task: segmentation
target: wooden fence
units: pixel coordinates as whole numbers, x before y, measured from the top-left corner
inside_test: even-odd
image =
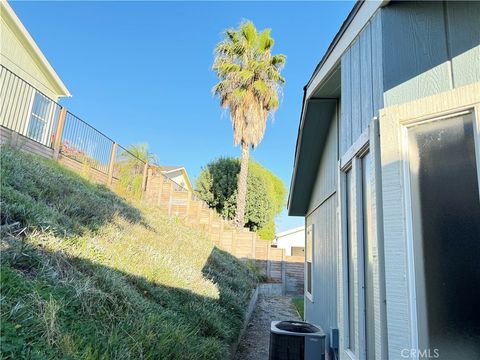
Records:
[[[171,216],[175,216],[184,220],[187,225],[205,232],[209,235],[215,245],[242,260],[250,259],[255,261],[261,272],[265,274],[270,281],[282,282],[287,293],[302,293],[304,280],[304,258],[300,256],[286,256],[285,250],[272,247],[271,241],[261,240],[257,234],[246,229],[238,229],[230,222],[223,219],[203,201],[195,198],[192,193],[161,174],[156,172],[154,167],[149,167],[145,172],[143,197],[148,203],[158,206]],[[24,151],[42,156],[49,159],[56,159],[61,164],[80,175],[88,177],[91,181],[109,186],[113,189],[119,180],[111,175],[98,170],[60,153],[55,154],[55,149],[41,144],[0,125],[0,144],[7,144]]]
[[[304,275],[304,256],[286,256],[285,250],[272,247],[272,242],[260,239],[256,233],[243,229],[237,229],[232,223],[221,218],[215,210],[209,208],[205,202],[194,198],[190,192],[178,187],[166,178],[155,174],[154,168],[149,168],[144,196],[145,200],[162,208],[170,215],[182,218],[190,226],[201,230],[209,234],[214,244],[221,249],[226,251],[240,259],[248,259],[255,260],[259,269],[271,280],[281,282],[285,285],[285,292],[292,293],[303,293]]]
[[[164,209],[169,215],[181,218],[190,226],[205,231],[211,238],[215,245],[241,259],[254,259],[262,272],[271,280],[282,282],[287,292],[299,292],[303,286],[303,257],[287,257],[284,250],[272,247],[271,241],[261,240],[255,232],[237,228],[230,222],[223,219],[204,202],[198,199],[189,191],[157,171],[157,167],[151,166],[135,156],[113,140],[67,110],[4,67],[0,65],[0,83],[5,85],[0,92],[2,96],[0,100],[0,143],[4,144],[57,161],[64,166],[96,183],[104,184],[115,190],[120,191],[119,184],[129,189],[134,185],[140,187],[139,195],[148,202]],[[29,102],[17,94],[27,92],[31,96],[41,94],[39,98],[44,105],[44,122],[37,121],[33,113],[28,115]]]

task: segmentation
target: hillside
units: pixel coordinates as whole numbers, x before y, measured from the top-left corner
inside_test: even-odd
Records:
[[[222,359],[228,356],[229,346],[238,336],[250,294],[257,280],[254,274],[234,257],[215,248],[205,235],[187,227],[180,221],[166,216],[162,211],[141,203],[128,203],[103,186],[94,185],[52,162],[6,148],[1,148],[1,341],[2,359]]]

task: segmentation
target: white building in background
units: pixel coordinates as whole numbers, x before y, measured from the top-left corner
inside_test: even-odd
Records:
[[[290,229],[283,232],[277,234],[273,243],[276,244],[277,248],[281,248],[286,250],[286,256],[304,256],[305,238],[305,226],[301,226],[296,228]]]
[[[1,37],[0,54],[0,138],[2,143],[9,141],[9,133],[4,129],[9,129],[47,146],[51,145],[55,123],[60,107],[56,103],[60,98],[72,96],[34,40],[6,0],[0,0],[0,31]]]

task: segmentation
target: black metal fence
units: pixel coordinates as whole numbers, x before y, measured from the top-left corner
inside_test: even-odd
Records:
[[[145,170],[146,162],[133,154],[127,149],[69,111],[62,110],[62,106],[37,88],[0,64],[0,126],[9,129],[45,146],[55,150],[55,141],[59,142],[58,152],[62,155],[98,171],[110,179],[109,186],[113,182],[128,192],[138,192],[145,184]],[[167,177],[163,174],[158,174],[163,176],[174,184],[176,191],[189,191],[183,187]]]
[[[82,163],[87,164],[92,168],[102,172],[108,174],[110,159],[114,141],[90,125],[71,113],[67,111],[65,118],[64,126],[62,134],[60,152],[64,155],[69,157]]]
[[[12,130],[46,146],[52,147],[53,134],[58,119],[61,107],[59,104],[47,96],[3,66],[0,65],[0,125]]]

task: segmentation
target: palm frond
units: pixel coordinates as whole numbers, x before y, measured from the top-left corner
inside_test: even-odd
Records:
[[[214,49],[215,58],[212,67],[220,80],[212,89],[212,93],[219,98],[221,106],[229,109],[234,135],[234,144],[245,143],[255,147],[259,144],[264,135],[267,120],[279,106],[279,93],[286,80],[279,74],[286,61],[286,56],[282,54],[271,55],[271,51],[275,43],[271,35],[271,28],[258,32],[251,21],[243,21],[237,29],[226,29],[224,38]]]
[[[261,52],[264,52],[272,48],[274,44],[274,40],[270,37],[271,29],[264,29],[266,30],[262,31],[258,37],[258,47]]]
[[[250,46],[253,45],[257,37],[257,31],[254,25],[251,21],[244,21],[240,26],[241,33],[243,37]]]

